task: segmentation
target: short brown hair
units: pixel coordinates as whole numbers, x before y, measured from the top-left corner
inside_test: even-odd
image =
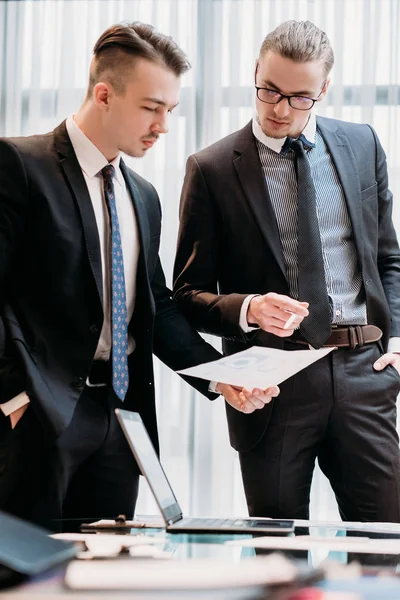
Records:
[[[189,70],[191,66],[185,54],[172,38],[157,31],[153,26],[139,22],[134,22],[114,25],[107,29],[100,37],[94,45],[93,54],[94,54],[90,69],[89,82],[87,97],[91,95],[96,84],[101,81],[109,81],[118,95],[125,91],[126,75],[136,59],[142,58],[154,63],[160,64],[179,76]]]
[[[278,54],[295,62],[309,62],[323,59],[325,64],[325,73],[328,77],[334,63],[334,55],[328,38],[326,34],[310,21],[297,21],[291,20],[283,23],[265,37],[260,50],[260,57],[270,50]]]

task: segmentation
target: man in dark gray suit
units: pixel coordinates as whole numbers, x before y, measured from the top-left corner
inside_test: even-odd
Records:
[[[250,515],[308,518],[311,479],[317,458],[335,493],[343,520],[399,521],[399,448],[396,430],[396,398],[399,391],[400,281],[400,254],[392,219],[392,195],[389,190],[385,154],[372,127],[314,116],[313,107],[326,96],[334,57],[327,35],[310,22],[288,21],[265,37],[255,68],[256,117],[242,129],[189,158],[181,202],[181,220],[174,277],[174,295],[185,314],[199,330],[223,337],[224,352],[230,354],[254,345],[296,350],[333,346],[338,349],[282,384],[280,396],[263,409],[246,414],[227,409],[231,443],[238,451]]]

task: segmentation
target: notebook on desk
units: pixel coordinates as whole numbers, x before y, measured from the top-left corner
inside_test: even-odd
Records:
[[[116,415],[135,458],[141,470],[147,481],[157,503],[165,523],[166,530],[170,533],[219,533],[223,534],[230,533],[259,533],[271,535],[287,535],[294,531],[294,522],[290,520],[284,520],[253,518],[223,519],[219,518],[196,518],[184,517],[178,502],[160,462],[139,413],[116,409]]]
[[[77,550],[75,544],[49,537],[50,532],[35,525],[4,512],[0,511],[0,589],[20,582],[24,577],[36,575],[62,565],[75,557]]]

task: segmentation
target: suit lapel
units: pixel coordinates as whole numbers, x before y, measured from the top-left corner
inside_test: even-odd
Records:
[[[138,314],[145,315],[149,304],[153,316],[155,315],[156,309],[150,283],[147,265],[148,256],[150,245],[150,227],[148,219],[148,213],[142,196],[135,182],[134,177],[121,159],[120,167],[133,203],[139,233],[140,243],[140,249],[137,272],[136,301],[136,306],[142,305],[143,310],[135,310],[132,319],[132,326],[134,331],[136,327],[141,328],[142,324],[138,319]]]
[[[133,203],[137,221],[140,240],[140,244],[144,257],[147,257],[150,241],[150,230],[146,208],[143,199],[137,186],[133,178],[122,159],[121,160],[120,167]]]
[[[328,126],[325,126],[325,121],[317,117],[317,124],[320,132],[327,146],[333,161],[339,179],[342,186],[352,226],[353,233],[359,259],[361,265],[363,256],[364,238],[361,199],[361,188],[359,179],[357,166],[346,135],[337,133],[335,125],[332,129],[332,125],[328,121]]]
[[[60,163],[72,192],[80,213],[88,258],[95,281],[101,303],[103,304],[102,273],[101,253],[98,230],[92,203],[82,171],[75,154],[66,129],[64,121],[54,132],[56,148],[60,156]]]
[[[254,139],[251,122],[239,132],[236,147],[235,157],[233,162],[246,197],[255,217],[257,223],[264,237],[280,267],[285,278],[286,278],[286,270],[280,238],[275,215],[270,199],[257,148]]]

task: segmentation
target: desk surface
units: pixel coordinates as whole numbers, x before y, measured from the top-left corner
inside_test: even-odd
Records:
[[[303,551],[283,551],[286,556],[300,560],[304,563],[317,568],[326,559],[345,564],[355,560],[362,564],[367,574],[361,580],[349,581],[327,581],[317,584],[320,589],[357,592],[356,600],[400,600],[400,577],[387,577],[400,571],[400,556],[392,555],[350,554],[342,552],[333,552]],[[94,597],[98,600],[108,600],[112,597],[136,599],[184,598],[186,600],[204,598],[215,600],[222,598],[231,600],[265,598],[275,599],[273,595],[260,594],[260,590],[250,590],[237,592],[213,593],[204,594],[183,592],[156,593],[110,592],[82,592],[70,591],[63,586],[64,569],[52,573],[22,584],[16,588],[0,592],[0,598],[8,597],[12,600],[27,599],[53,600],[73,595],[75,600]],[[232,562],[232,567],[240,561],[259,554],[268,554],[272,550],[262,550],[246,547],[225,545],[226,541],[234,539],[238,540],[251,537],[251,535],[167,534],[162,530],[148,529],[147,534],[163,538],[163,544],[157,546],[170,553],[172,560],[199,559],[222,559]],[[331,528],[309,527],[309,535],[347,535],[344,530],[335,531]],[[140,568],[140,559],[126,556],[117,560],[130,560],[133,568]],[[141,535],[145,530],[131,529],[131,535]],[[305,534],[304,528],[296,530],[296,534]],[[285,600],[291,596],[280,595],[279,600]],[[156,576],[157,559],[154,559],[154,571]],[[361,535],[352,531],[350,536]],[[385,577],[378,575],[384,571]]]

